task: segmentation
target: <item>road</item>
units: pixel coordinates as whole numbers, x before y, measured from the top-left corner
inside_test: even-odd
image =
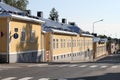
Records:
[[[20,65],[10,64],[0,64],[0,80],[120,80],[120,54],[115,54],[104,58],[96,62],[83,63],[79,63],[63,64],[53,64],[49,65],[35,64],[30,64],[26,65],[18,64]]]

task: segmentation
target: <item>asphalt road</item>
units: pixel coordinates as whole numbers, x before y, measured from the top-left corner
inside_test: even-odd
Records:
[[[120,80],[120,54],[115,54],[104,58],[96,62],[86,63],[79,63],[63,64],[53,64],[49,65],[35,64],[0,64],[0,80]]]

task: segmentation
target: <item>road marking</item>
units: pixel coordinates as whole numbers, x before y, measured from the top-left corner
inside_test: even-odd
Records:
[[[64,67],[68,65],[66,65],[59,65],[59,67]]]
[[[107,66],[102,66],[99,68],[105,68],[109,66]]]
[[[38,79],[41,80],[49,80],[51,78],[40,78],[42,79]]]
[[[97,65],[96,65],[93,65],[88,67],[93,68],[97,67]]]
[[[68,67],[74,67],[78,65],[76,65],[71,65]]]
[[[118,66],[113,66],[110,68],[118,68]]]
[[[88,66],[86,65],[82,65],[78,67],[83,67],[81,68]]]
[[[17,79],[20,80],[29,80],[33,78],[34,77],[24,77],[26,78]]]
[[[54,79],[57,80],[69,80],[67,79]]]
[[[7,77],[9,78],[0,79],[3,80],[9,80],[16,79],[16,77]]]

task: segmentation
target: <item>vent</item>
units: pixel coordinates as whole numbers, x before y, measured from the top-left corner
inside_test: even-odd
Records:
[[[42,11],[38,11],[37,13],[37,17],[43,18],[43,12]]]
[[[64,17],[62,20],[62,23],[67,24],[67,21]]]
[[[75,26],[75,22],[69,22],[69,25]]]
[[[26,10],[27,15],[31,15],[31,10]]]

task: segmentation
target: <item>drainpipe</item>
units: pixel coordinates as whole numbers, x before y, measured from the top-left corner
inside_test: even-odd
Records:
[[[11,18],[7,18],[7,53],[6,57],[7,59],[7,63],[9,63],[9,58],[10,54],[9,56],[10,51],[9,53],[10,44],[9,46],[10,42],[10,22]]]
[[[53,60],[53,39],[52,34],[54,33],[50,32],[50,59],[52,59],[48,62],[52,62]]]
[[[71,61],[73,61],[73,38],[71,36]]]

